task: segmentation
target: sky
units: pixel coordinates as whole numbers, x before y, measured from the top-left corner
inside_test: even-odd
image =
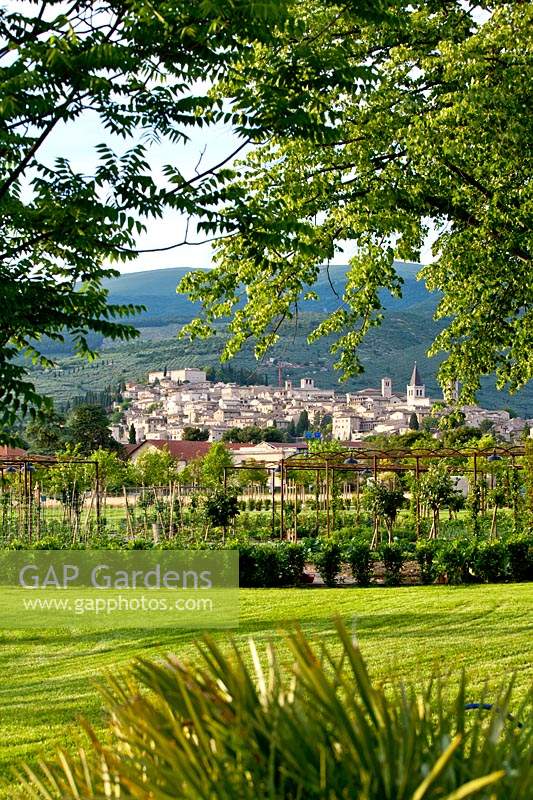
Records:
[[[70,161],[73,169],[89,175],[93,174],[97,160],[96,145],[103,142],[119,153],[132,144],[108,132],[103,126],[94,112],[86,111],[79,119],[57,125],[39,151],[39,159],[50,164],[59,156],[66,158]],[[163,178],[162,167],[167,164],[175,166],[186,176],[193,176],[195,167],[203,151],[202,168],[219,163],[237,148],[240,142],[229,125],[221,125],[186,130],[191,138],[187,144],[165,141],[150,147],[150,161],[154,174]],[[122,273],[176,267],[208,267],[212,265],[213,244],[186,245],[164,252],[141,253],[133,260],[117,266]],[[163,248],[183,240],[185,232],[186,218],[176,212],[167,212],[161,220],[147,220],[147,232],[138,238],[136,246],[140,249]],[[35,14],[35,5],[21,0],[9,0],[5,5],[11,10],[23,11],[31,15]],[[347,263],[354,248],[353,244],[348,244],[336,256],[332,263]],[[189,226],[188,239],[200,242],[206,234],[196,235],[195,224]],[[426,263],[431,260],[431,240],[422,251],[422,261]]]
[[[97,160],[96,145],[103,142],[120,152],[126,147],[124,140],[105,130],[94,112],[87,112],[77,120],[57,127],[40,152],[40,158],[50,164],[57,156],[68,157],[74,169],[90,174],[94,171]],[[185,144],[165,142],[151,146],[150,161],[156,174],[160,173],[164,164],[172,164],[188,177],[194,175],[194,169],[203,151],[202,168],[218,163],[234,151],[240,142],[229,125],[219,125],[211,127],[191,130],[189,142]],[[213,247],[211,243],[193,245],[185,245],[166,252],[142,253],[136,259],[123,264],[113,264],[123,273],[178,267],[202,268],[212,266]],[[142,249],[166,247],[184,239],[186,218],[176,212],[167,212],[161,220],[148,220],[146,233],[138,239],[137,246]],[[347,245],[345,249],[337,254],[331,263],[345,264],[350,256],[350,249],[354,245]],[[189,227],[188,239],[192,241],[202,241],[204,234],[195,235],[194,224]],[[430,240],[422,252],[422,262],[431,261]]]
[[[103,142],[120,153],[126,146],[124,140],[105,130],[94,112],[87,112],[77,120],[57,127],[40,152],[40,159],[50,164],[57,156],[69,158],[73,169],[89,174],[93,174],[97,160],[96,145]],[[171,164],[187,175],[194,176],[194,169],[204,149],[205,153],[202,160],[202,167],[218,163],[238,146],[239,141],[228,126],[221,125],[210,129],[195,129],[188,144],[164,142],[150,146],[150,162],[155,174],[160,174],[164,164]],[[118,266],[121,272],[135,272],[145,270],[178,267],[206,267],[212,264],[212,247],[209,243],[196,246],[182,246],[168,252],[140,254],[135,260]],[[164,247],[184,239],[186,218],[174,212],[169,212],[161,220],[148,220],[146,234],[139,237],[137,244],[140,249]],[[191,241],[201,241],[206,235],[195,235],[194,226],[190,226],[188,237]]]

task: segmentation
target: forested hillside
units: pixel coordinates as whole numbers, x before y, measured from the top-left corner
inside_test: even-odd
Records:
[[[346,266],[334,266],[323,270],[316,288],[318,301],[302,301],[298,320],[284,326],[282,338],[265,360],[258,363],[249,348],[232,362],[221,367],[218,358],[225,335],[222,324],[215,339],[191,343],[176,338],[177,332],[199,309],[176,291],[176,286],[188,269],[180,268],[127,274],[108,282],[111,302],[144,304],[147,310],[134,320],[141,333],[140,340],[117,347],[114,343],[93,341],[101,348],[102,358],[91,366],[72,357],[68,341],[63,346],[50,342],[47,350],[58,363],[58,370],[45,373],[36,369],[34,374],[38,387],[61,401],[132,378],[141,380],[151,370],[189,365],[213,367],[220,378],[245,382],[277,382],[279,361],[284,363],[283,376],[297,379],[305,375],[313,376],[317,385],[328,387],[338,386],[338,374],[332,367],[334,359],[329,352],[328,338],[309,345],[305,339],[321,316],[337,307],[340,301]],[[432,319],[438,298],[428,293],[423,283],[415,278],[419,265],[404,263],[397,266],[404,280],[402,300],[384,296],[387,313],[383,326],[371,332],[361,350],[365,374],[342,385],[348,388],[360,388],[378,384],[382,375],[389,375],[399,391],[404,391],[415,359],[432,396],[441,396],[434,376],[439,362],[435,359],[427,359],[426,352],[440,325]],[[511,407],[520,414],[533,415],[533,386],[512,397],[498,392],[486,381],[478,399],[488,407]]]

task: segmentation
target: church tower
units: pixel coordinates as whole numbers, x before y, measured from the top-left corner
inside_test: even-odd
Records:
[[[425,398],[425,385],[423,384],[418,370],[416,361],[415,361],[410,381],[407,387],[407,399],[408,403],[415,403],[419,400]]]

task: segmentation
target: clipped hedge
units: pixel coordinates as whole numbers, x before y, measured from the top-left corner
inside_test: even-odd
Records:
[[[343,565],[349,565],[355,582],[360,587],[372,584],[375,560],[382,560],[385,570],[385,585],[399,586],[405,561],[415,557],[419,564],[421,584],[445,583],[454,584],[483,582],[488,583],[507,581],[520,582],[533,580],[533,534],[523,534],[502,538],[463,537],[437,540],[421,539],[415,543],[403,540],[383,545],[379,551],[372,553],[369,543],[358,531],[349,540],[347,528],[341,535],[327,539],[323,537],[310,537],[295,543],[286,541],[258,543],[243,537],[229,541],[225,546],[219,541],[190,543],[179,537],[164,539],[156,544],[153,539],[139,536],[132,539],[103,532],[93,538],[90,544],[82,542],[73,543],[60,533],[43,537],[39,540],[29,543],[13,538],[4,545],[5,550],[51,550],[88,549],[137,550],[192,549],[212,549],[228,547],[239,550],[239,566],[240,586],[244,588],[270,588],[300,585],[306,560],[313,564],[327,586],[335,586]]]
[[[314,554],[313,558],[315,566],[318,570],[326,586],[336,586],[336,578],[341,568],[343,557],[343,552],[339,543],[334,540],[322,540],[320,548]]]
[[[401,582],[401,571],[405,560],[405,556],[402,547],[399,543],[383,544],[380,554],[384,564],[385,572],[385,584],[388,586],[398,586]]]
[[[373,563],[372,554],[369,543],[361,540],[354,540],[345,547],[344,555],[351,568],[353,577],[357,585],[364,587],[369,585],[371,580]]]
[[[304,569],[305,557],[305,551],[301,544],[283,542],[278,544],[238,544],[239,554],[239,585],[244,588],[271,588],[298,584]]]

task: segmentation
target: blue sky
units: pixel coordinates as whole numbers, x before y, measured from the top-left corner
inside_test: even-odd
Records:
[[[132,144],[105,130],[94,112],[87,112],[77,120],[57,127],[39,153],[41,159],[50,164],[57,156],[68,157],[74,169],[89,174],[93,174],[97,160],[96,145],[103,142],[119,153]],[[155,174],[159,173],[163,165],[172,164],[188,175],[193,175],[195,166],[204,148],[205,152],[201,166],[218,163],[238,146],[238,140],[229,126],[219,126],[211,128],[195,129],[191,135],[191,141],[185,145],[166,142],[151,146],[150,159]],[[197,246],[183,246],[165,253],[140,254],[136,260],[120,266],[121,272],[127,272],[184,266],[199,267],[210,266],[212,257],[212,249],[210,243]],[[186,219],[176,213],[167,213],[163,219],[148,221],[146,234],[138,239],[138,248],[150,248],[167,246],[183,239]],[[196,236],[194,226],[190,225],[188,236],[189,240],[202,240],[203,235]]]
[[[58,125],[39,152],[40,160],[50,163],[59,156],[68,158],[73,168],[87,174],[93,174],[97,161],[96,145],[103,142],[118,152],[123,151],[133,143],[112,134],[104,128],[95,112],[85,112],[78,120]],[[155,174],[160,173],[164,164],[171,164],[179,169],[184,175],[194,175],[194,169],[203,151],[202,168],[219,163],[237,148],[239,141],[228,124],[188,130],[190,141],[185,144],[165,141],[150,147],[150,161]],[[136,259],[125,264],[113,264],[123,273],[174,267],[187,267],[198,268],[212,266],[213,245],[206,243],[193,246],[181,246],[167,252],[157,253],[142,253]],[[148,220],[146,234],[138,238],[137,246],[141,249],[165,247],[184,239],[186,218],[175,212],[168,212],[161,220]],[[353,245],[347,245],[344,251],[339,252],[332,263],[347,264]],[[189,225],[188,240],[201,241],[206,235],[196,233],[194,224]],[[429,241],[421,254],[423,262],[431,261],[430,245]]]

